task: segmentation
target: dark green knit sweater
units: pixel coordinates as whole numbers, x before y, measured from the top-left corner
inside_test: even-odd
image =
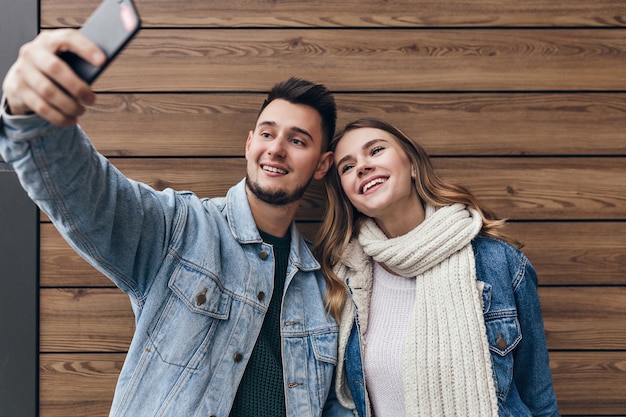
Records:
[[[279,238],[260,231],[261,236],[265,242],[273,246],[275,259],[274,288],[267,312],[258,338],[238,389],[230,416],[235,417],[277,417],[286,416],[285,400],[284,396],[280,330],[280,311],[289,255],[290,243],[290,233],[284,238]]]

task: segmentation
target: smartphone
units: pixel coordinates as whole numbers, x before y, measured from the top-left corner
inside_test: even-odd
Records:
[[[140,18],[132,0],[103,0],[79,31],[97,45],[106,54],[107,59],[104,65],[97,67],[90,64],[77,55],[69,51],[62,52],[58,55],[66,61],[79,76],[89,84],[93,83],[97,77],[134,36],[140,28],[141,24]]]

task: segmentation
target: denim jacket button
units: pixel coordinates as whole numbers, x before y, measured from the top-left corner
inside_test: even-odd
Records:
[[[266,251],[264,251],[264,250],[259,253],[259,256],[261,260],[265,260],[267,259],[269,255],[267,251],[266,253]]]
[[[203,292],[197,294],[195,299],[197,307],[198,306],[200,306],[207,302],[206,294],[207,290],[206,287]]]
[[[262,302],[265,298],[265,293],[262,291],[257,294],[257,299]]]
[[[236,352],[233,356],[233,360],[236,362],[241,362],[242,358],[243,360],[243,356],[240,352]]]
[[[507,348],[508,344],[504,339],[501,333],[498,333],[498,336],[496,342],[496,347],[501,350],[505,350]]]

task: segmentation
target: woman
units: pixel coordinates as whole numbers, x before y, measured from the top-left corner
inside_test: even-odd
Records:
[[[446,182],[437,176],[425,151],[392,125],[376,119],[362,119],[351,123],[332,140],[331,148],[335,153],[335,166],[325,178],[329,207],[320,230],[316,252],[328,279],[349,288],[349,302],[337,297],[328,300],[330,312],[341,311],[339,362],[337,370],[337,394],[344,405],[356,411],[359,417],[444,416],[558,416],[537,292],[537,279],[534,269],[521,252],[505,240],[502,230],[504,223],[483,207],[471,193],[463,187]]]

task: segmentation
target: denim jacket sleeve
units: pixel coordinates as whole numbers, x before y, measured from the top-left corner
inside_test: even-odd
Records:
[[[484,283],[483,292],[484,313],[494,370],[499,406],[500,417],[516,416],[551,417],[559,416],[553,387],[540,304],[537,288],[537,275],[532,265],[522,252],[508,244],[498,240],[479,237],[472,242],[475,250],[477,278]]]
[[[523,271],[513,280],[515,298],[518,310],[518,317],[523,337],[515,354],[514,369],[513,376],[521,399],[528,407],[534,416],[559,416],[556,405],[556,400],[552,384],[552,378],[549,366],[549,361],[539,297],[537,291],[537,276],[533,267],[527,259],[523,257]]]
[[[176,200],[173,192],[159,193],[143,184],[128,179],[105,158],[96,151],[80,127],[60,127],[52,125],[37,116],[22,117],[10,116],[3,112],[0,122],[0,153],[5,161],[12,165],[29,196],[50,218],[62,235],[78,253],[97,269],[113,280],[116,285],[129,294],[135,303],[140,306],[150,284],[150,277],[154,276],[159,267],[167,246],[168,229]],[[148,228],[151,233],[141,233]]]

